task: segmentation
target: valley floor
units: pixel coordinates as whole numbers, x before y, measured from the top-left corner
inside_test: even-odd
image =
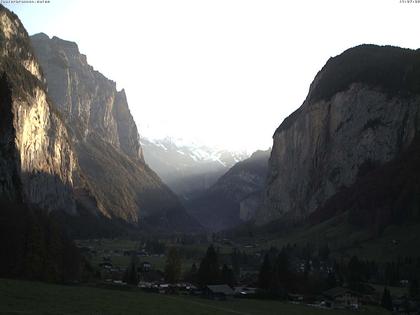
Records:
[[[283,314],[292,315],[353,314],[373,315],[388,314],[384,309],[368,307],[359,312],[327,310],[275,301],[235,299],[226,301],[214,301],[187,296],[163,295],[142,292],[135,290],[123,290],[98,288],[78,286],[66,286],[14,280],[0,279],[0,314],[126,314],[157,315],[163,314],[168,315],[186,314],[193,315],[226,315],[230,314],[245,315],[276,315]]]

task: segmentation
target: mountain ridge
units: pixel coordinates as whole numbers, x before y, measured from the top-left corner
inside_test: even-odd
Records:
[[[0,181],[1,185],[0,189],[1,197],[10,201],[23,202],[52,211],[59,210],[74,214],[76,210],[76,202],[72,191],[79,187],[83,190],[87,190],[80,178],[77,158],[72,147],[67,128],[54,107],[45,89],[45,79],[28,39],[28,34],[16,15],[1,6],[0,11],[0,46],[1,54],[0,61],[2,105],[1,110],[1,124]],[[57,137],[50,137],[51,133]]]
[[[77,44],[54,36],[50,38],[45,34],[36,34],[31,37],[33,47],[45,74],[49,94],[69,128],[79,160],[80,166],[91,191],[100,204],[103,214],[111,219],[119,219],[135,225],[144,224],[148,217],[162,228],[170,230],[195,229],[198,225],[188,215],[176,196],[145,163],[138,130],[130,111],[124,90],[118,91],[115,83],[88,64],[86,56],[79,52]],[[167,216],[177,219],[169,223]],[[175,212],[179,215],[174,216],[169,212]],[[162,217],[156,220],[155,216]]]
[[[155,170],[166,184],[179,196],[185,200],[191,200],[213,185],[231,166],[249,156],[244,152],[236,152],[193,143],[188,143],[179,139],[175,139],[168,137],[161,139],[150,139],[142,137],[141,141],[145,158],[150,167]]]
[[[301,107],[284,120],[273,135],[273,149],[269,164],[268,184],[265,191],[264,204],[257,216],[257,224],[263,224],[287,216],[297,220],[308,216],[343,188],[353,184],[362,170],[371,162],[371,167],[375,168],[394,159],[410,145],[418,132],[420,116],[420,93],[417,74],[420,73],[420,51],[387,46],[361,45],[347,50],[337,57],[331,58],[317,75],[312,83],[307,97]]]

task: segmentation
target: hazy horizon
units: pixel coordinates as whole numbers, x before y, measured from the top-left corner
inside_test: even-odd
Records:
[[[272,135],[282,120],[302,104],[314,77],[330,57],[337,55],[349,48],[365,43],[397,46],[415,49],[420,47],[417,38],[420,6],[402,3],[398,0],[354,1],[340,5],[335,1],[300,1],[296,3],[279,3],[275,1],[161,1],[145,2],[120,1],[118,5],[108,6],[100,1],[65,1],[51,0],[50,4],[4,4],[18,15],[31,35],[41,32],[75,42],[94,68],[116,82],[119,89],[125,88],[130,107],[141,136],[154,139],[167,137],[178,138],[208,146],[216,146],[232,150],[247,150],[266,149],[272,145]]]

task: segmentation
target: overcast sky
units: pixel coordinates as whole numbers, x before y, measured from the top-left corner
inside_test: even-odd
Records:
[[[153,138],[166,136],[179,137],[209,145],[217,145],[228,148],[254,150],[271,146],[273,133],[282,120],[302,104],[312,79],[330,57],[339,54],[346,49],[364,43],[387,44],[411,48],[420,48],[420,3],[402,3],[398,0],[318,0],[298,1],[196,0],[140,1],[50,0],[50,4],[4,4],[19,15],[30,34],[41,32],[77,42],[82,53],[87,55],[88,62],[126,91],[131,111],[138,125],[140,134]]]

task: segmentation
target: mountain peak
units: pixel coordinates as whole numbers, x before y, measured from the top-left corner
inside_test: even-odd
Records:
[[[38,33],[31,35],[31,38],[34,38],[38,40],[50,40],[50,37],[45,33],[41,32],[39,33]]]
[[[115,82],[105,77],[86,62],[86,56],[80,54],[76,43],[55,37],[48,39],[43,35],[32,36],[32,44],[45,73],[50,95],[72,132],[80,167],[94,194],[109,217],[118,218],[131,223],[136,224],[150,220],[161,223],[168,229],[187,229],[196,227],[175,195],[145,163],[139,139],[138,130],[130,111],[124,89],[118,92]],[[168,220],[173,216],[178,220]]]
[[[323,100],[328,100],[337,93],[345,90],[353,83],[361,83],[380,88],[390,94],[415,93],[420,93],[420,80],[419,76],[420,70],[420,51],[390,46],[381,46],[369,44],[364,44],[346,50],[341,54],[335,57],[329,59],[322,69],[317,75],[310,89],[307,99],[308,103],[313,103]]]
[[[0,141],[1,145],[0,162],[0,199],[22,202],[51,211],[62,210],[69,213],[74,213],[76,204],[72,192],[78,170],[78,164],[69,138],[67,129],[47,95],[40,66],[34,55],[28,35],[18,17],[0,5],[0,71],[1,75],[0,86],[1,102]]]
[[[275,132],[277,133],[287,129],[293,124],[305,106],[309,106],[322,101],[327,102],[338,93],[343,92],[350,88],[354,84],[360,84],[383,91],[388,97],[397,96],[407,97],[407,96],[420,93],[420,49],[415,50],[402,48],[392,46],[381,46],[370,44],[363,44],[346,50],[339,55],[329,59],[324,66],[318,73],[311,84],[308,95],[302,106],[285,119]]]
[[[59,45],[63,48],[78,54],[80,53],[79,50],[77,43],[76,43],[72,41],[64,40],[58,37],[54,36],[50,39],[54,42]]]
[[[361,45],[345,51],[338,56],[330,59],[316,76],[305,101],[301,107],[284,120],[275,133],[264,204],[259,215],[259,223],[267,222],[285,215],[299,219],[308,215],[322,205],[325,201],[343,188],[351,185],[367,170],[383,165],[401,154],[410,144],[419,132],[420,84],[420,51],[389,46]]]
[[[166,137],[162,139],[150,139],[142,137],[142,144],[146,161],[176,193],[188,199],[199,191],[205,190],[209,187],[232,166],[237,162],[248,157],[245,153],[222,150],[171,137]]]

